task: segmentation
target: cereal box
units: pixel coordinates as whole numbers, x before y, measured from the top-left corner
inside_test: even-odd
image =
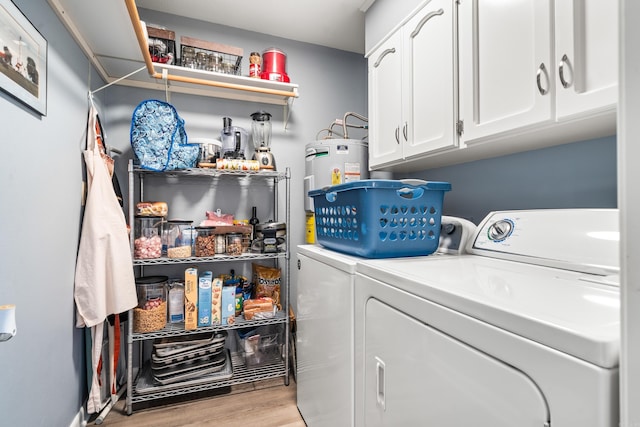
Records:
[[[205,271],[200,275],[198,285],[198,327],[202,327],[211,326],[212,302],[212,283],[213,273],[210,271]]]
[[[222,300],[222,292],[223,284],[222,279],[217,277],[212,280],[211,295],[212,293],[211,304],[211,325],[220,325],[222,318],[221,314]]]
[[[197,329],[198,319],[198,272],[197,268],[194,267],[185,269],[185,330],[192,330]]]
[[[235,286],[222,286],[222,302],[221,300],[222,307],[222,325],[231,325],[235,323]]]

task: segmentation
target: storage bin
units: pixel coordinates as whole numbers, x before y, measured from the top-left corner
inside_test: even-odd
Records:
[[[136,333],[144,333],[156,331],[162,329],[166,326],[167,318],[167,290],[168,276],[143,276],[135,279],[138,303],[133,312],[134,317],[133,322],[133,331]]]
[[[327,248],[367,258],[383,258],[428,255],[436,251],[439,241],[443,200],[445,192],[451,190],[451,184],[444,182],[413,180],[390,180],[370,179],[351,182],[309,191],[309,195],[314,201],[315,224],[317,241]]]
[[[238,339],[239,353],[244,361],[246,367],[256,367],[268,364],[280,362],[282,359],[282,349],[281,336],[278,332],[267,333],[263,330],[259,329],[254,333],[250,333],[245,335],[240,331],[238,331]]]

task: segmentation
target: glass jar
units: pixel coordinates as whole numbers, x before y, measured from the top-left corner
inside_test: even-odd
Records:
[[[167,256],[170,258],[187,258],[192,256],[193,252],[194,230],[192,226],[192,221],[188,220],[171,220],[166,223],[167,231]]]
[[[149,259],[162,257],[162,240],[161,238],[163,217],[159,216],[141,216],[139,215],[135,217],[134,250],[134,259]]]
[[[196,48],[184,46],[182,48],[182,65],[183,67],[192,68],[196,68],[195,49]]]
[[[224,234],[217,234],[215,240],[216,244],[215,249],[216,253],[221,254],[227,253],[226,252],[226,235]]]
[[[251,52],[250,57],[249,73],[249,77],[256,78],[260,78],[261,70],[261,65],[262,59],[259,52]]]
[[[208,71],[216,71],[216,72],[220,71],[221,67],[222,59],[222,55],[219,53],[215,52],[208,55],[207,68]]]
[[[242,254],[242,233],[228,233],[226,236],[226,253],[229,255],[238,255]]]
[[[211,257],[215,255],[216,251],[216,242],[215,227],[211,226],[202,226],[198,227],[195,227],[196,232],[195,245],[195,257]]]
[[[162,329],[166,326],[167,318],[167,290],[168,276],[144,276],[135,279],[138,304],[133,311],[133,331],[137,333],[144,333],[156,331]]]
[[[202,51],[198,51],[195,55],[196,69],[206,70],[208,58],[207,57],[207,53]]]

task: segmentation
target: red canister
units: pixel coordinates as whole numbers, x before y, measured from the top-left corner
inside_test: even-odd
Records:
[[[267,80],[278,81],[288,83],[290,82],[289,76],[286,73],[286,54],[282,51],[276,48],[271,48],[264,51],[262,55],[263,62],[262,67],[261,78]]]

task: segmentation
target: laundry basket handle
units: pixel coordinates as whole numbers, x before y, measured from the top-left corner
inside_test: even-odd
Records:
[[[326,200],[331,203],[335,202],[337,198],[337,194],[334,190],[333,192],[327,192],[325,195]]]
[[[427,184],[427,181],[422,180],[418,179],[403,179],[399,181],[405,185],[416,186],[421,186]]]
[[[397,190],[396,189],[396,194],[400,197],[404,198],[405,199],[417,199],[421,197],[424,193],[424,189],[420,187],[416,188],[412,188],[404,187]]]

